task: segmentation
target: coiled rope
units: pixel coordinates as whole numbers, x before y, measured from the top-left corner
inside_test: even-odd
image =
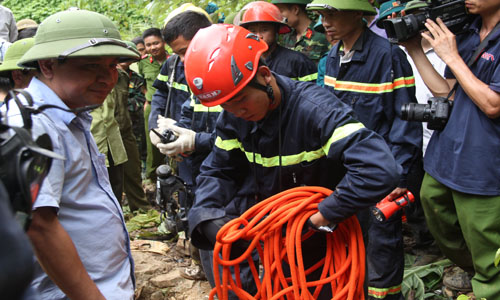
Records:
[[[339,224],[335,232],[326,234],[326,252],[323,258],[308,269],[304,269],[301,243],[315,233],[310,230],[302,236],[302,229],[309,217],[318,211],[318,203],[333,192],[329,188],[306,186],[291,189],[280,193],[260,202],[245,212],[241,217],[231,220],[219,230],[214,251],[214,270],[215,287],[208,297],[213,300],[216,293],[220,300],[228,299],[228,291],[232,290],[240,299],[289,299],[316,300],[324,285],[330,285],[334,300],[347,299],[357,300],[364,299],[363,285],[365,274],[365,250],[361,231],[358,221],[354,216]],[[254,296],[242,289],[238,265],[245,260],[249,262],[252,274],[259,290]],[[251,244],[240,257],[230,260],[231,245],[240,239],[248,240]],[[262,279],[252,257],[252,252],[256,248],[264,270]],[[306,275],[322,267],[321,279],[310,282],[306,282]],[[290,265],[290,276],[286,277],[282,267],[283,261]],[[286,226],[286,233],[283,237],[283,226]],[[219,267],[222,266],[222,283]],[[314,288],[312,295],[308,288]],[[230,273],[233,268],[234,274]]]

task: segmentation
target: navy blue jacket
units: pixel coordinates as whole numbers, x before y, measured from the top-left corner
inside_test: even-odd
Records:
[[[265,64],[274,72],[292,79],[302,81],[310,81],[314,82],[317,78],[317,68],[315,63],[306,56],[300,52],[288,49],[281,46],[277,45],[273,52],[268,57],[264,59]]]
[[[325,87],[331,91],[341,100],[353,108],[357,119],[363,123],[366,127],[378,133],[385,139],[398,163],[402,165],[404,172],[398,187],[406,187],[406,177],[412,165],[417,159],[421,159],[422,137],[422,127],[420,123],[403,121],[401,117],[401,105],[409,103],[416,103],[414,79],[411,67],[407,60],[405,53],[396,45],[391,45],[389,41],[379,36],[366,28],[353,47],[354,54],[350,62],[340,65],[340,57],[339,53],[343,47],[342,42],[337,43],[328,54],[324,81]]]
[[[158,76],[153,85],[157,90],[153,96],[151,104],[151,112],[149,118],[149,130],[157,127],[157,123],[158,115],[165,116],[168,96],[170,91],[168,85],[174,64],[177,55],[171,55],[163,65]],[[168,117],[178,121],[181,117],[181,108],[184,102],[190,98],[190,92],[184,74],[184,64],[179,60],[176,65],[172,86],[172,93],[170,102],[170,106],[168,110]]]
[[[195,151],[186,159],[190,159],[191,175],[191,183],[196,183],[196,178],[200,172],[200,167],[202,163],[214,146],[215,136],[215,127],[217,119],[222,110],[221,106],[209,107],[203,106],[196,97],[193,96],[182,105],[181,120],[175,125],[190,129],[196,132],[195,141]]]
[[[196,227],[202,222],[227,216],[232,217],[238,216],[259,201],[290,188],[305,185],[313,185],[327,187],[335,191],[319,205],[319,209],[326,218],[333,222],[339,222],[351,216],[360,209],[369,207],[389,193],[396,185],[399,179],[401,168],[395,161],[385,141],[376,133],[366,128],[352,117],[352,109],[340,101],[331,93],[313,83],[293,81],[283,76],[275,75],[281,94],[281,104],[259,122],[252,122],[237,118],[226,111],[222,112],[217,122],[215,146],[202,165],[201,173],[198,177],[195,203],[188,216],[193,245],[206,248],[209,243]],[[281,148],[279,148],[279,137],[281,137]]]

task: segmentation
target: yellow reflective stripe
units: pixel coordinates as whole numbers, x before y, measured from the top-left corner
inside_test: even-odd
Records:
[[[410,87],[415,85],[415,80],[414,76],[397,78],[393,82],[377,83],[364,83],[348,81],[339,81],[335,78],[330,76],[325,75],[325,80],[324,78],[325,85],[333,87],[337,90],[346,91],[358,92],[363,93],[385,93],[395,91],[393,90],[405,87]]]
[[[219,105],[211,107],[207,107],[201,104],[197,104],[194,99],[193,94],[191,94],[191,99],[190,106],[193,107],[193,111],[196,112],[222,112],[223,108]]]
[[[296,154],[281,156],[281,166],[287,166],[296,165],[302,162],[310,162],[327,155],[332,145],[336,142],[365,127],[360,123],[349,123],[336,129],[326,144],[319,149],[312,151],[304,151],[298,154]],[[249,162],[254,162],[254,153],[245,150],[241,142],[236,139],[227,140],[223,140],[218,136],[216,139],[215,146],[223,150],[228,151],[239,149],[244,153]],[[267,158],[258,153],[255,153],[255,163],[263,166],[264,167],[276,167],[280,166],[279,156],[271,157]]]
[[[165,82],[168,82],[168,75],[166,75],[158,74],[157,79],[158,80]]]
[[[302,77],[296,78],[291,78],[291,79],[299,81],[313,81],[317,79],[318,75],[318,73],[312,73],[314,74],[310,74]]]
[[[409,76],[411,77],[402,77],[395,79],[393,83],[394,85],[394,89],[398,89],[399,88],[415,86],[415,77],[413,76]]]
[[[188,86],[184,84],[178,83],[174,81],[172,84],[172,87],[179,90],[186,92],[189,92]]]
[[[380,299],[384,299],[387,295],[392,295],[397,294],[401,292],[401,285],[397,285],[389,288],[382,288],[368,287],[368,295],[372,297]]]
[[[186,92],[189,92],[188,86],[187,85],[176,82],[172,82],[172,87],[179,90]],[[167,75],[158,74],[157,79],[157,80],[162,81],[166,83],[168,82],[168,80],[169,76]]]

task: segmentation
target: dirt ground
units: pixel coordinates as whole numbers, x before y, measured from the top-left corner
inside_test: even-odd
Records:
[[[191,261],[189,257],[185,255],[185,250],[180,241],[178,246],[175,242],[156,241],[136,240],[131,242],[132,253],[135,263],[136,287],[136,299],[143,300],[202,300],[207,299],[211,289],[207,280],[189,280],[184,278],[179,275],[179,271],[185,267],[190,265]]]

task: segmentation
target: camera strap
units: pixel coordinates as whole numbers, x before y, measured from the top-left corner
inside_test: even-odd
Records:
[[[468,62],[467,65],[469,68],[476,62],[486,47],[489,41],[493,36],[493,34],[497,31],[500,26],[500,22],[496,24],[496,25],[485,38],[479,45],[476,50],[471,57]],[[450,99],[450,97],[454,94],[457,89],[459,85],[458,80],[450,91],[446,99]]]
[[[164,117],[170,118],[171,116],[172,118],[170,111],[170,106],[173,88],[173,84],[175,75],[176,68],[179,60],[180,59],[178,55],[175,56],[173,63],[172,70],[168,79],[169,81],[167,84],[169,89],[169,93],[167,97],[166,107],[165,110]]]

